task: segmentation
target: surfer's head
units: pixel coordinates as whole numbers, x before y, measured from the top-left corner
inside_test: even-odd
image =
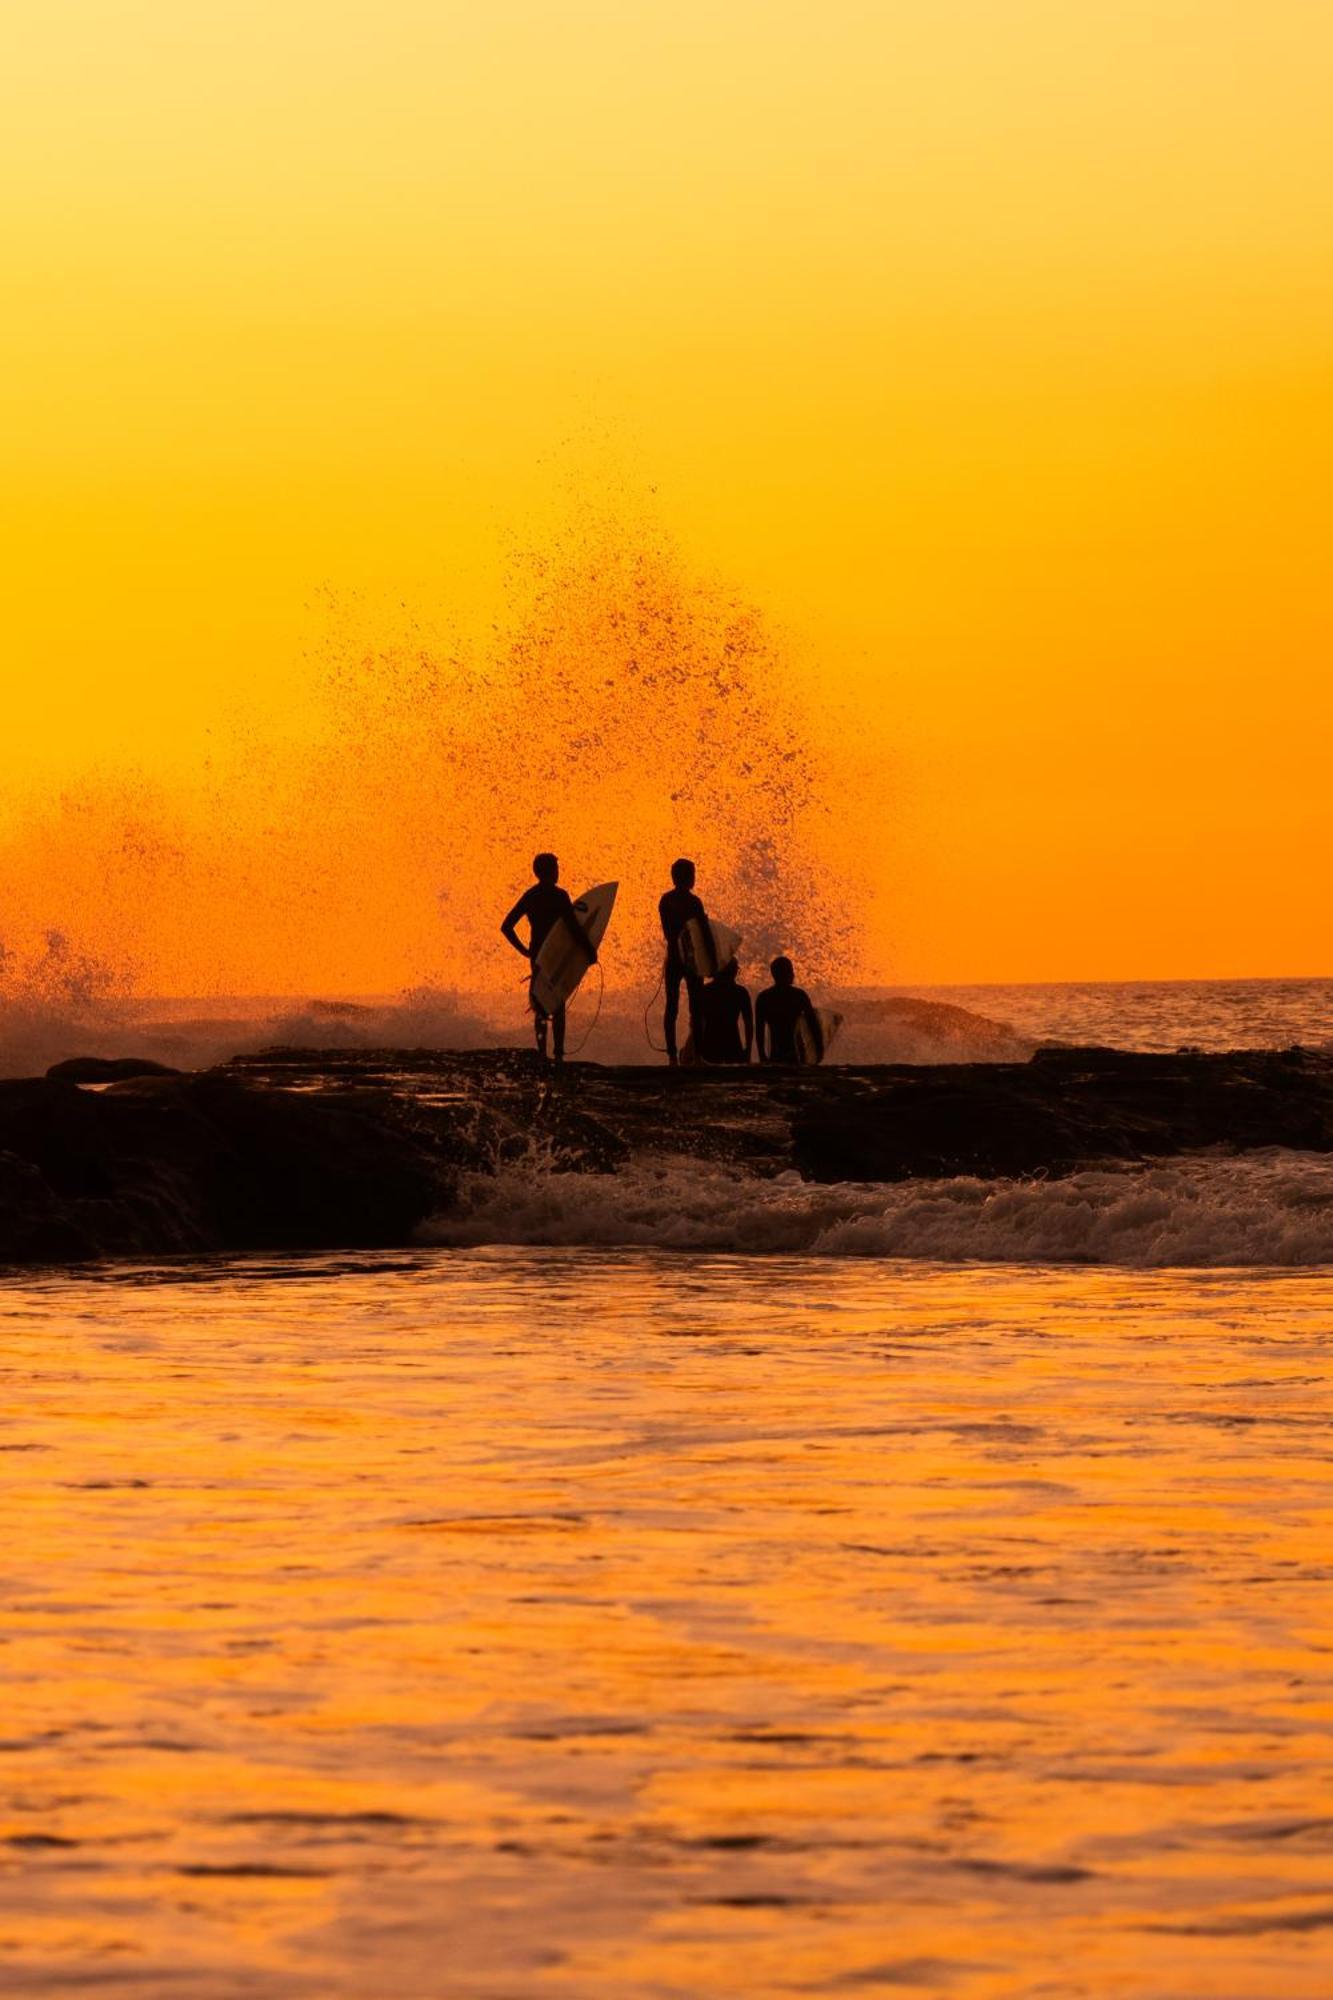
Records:
[[[696,880],[696,871],[694,861],[682,858],[674,861],[670,871],[673,884],[678,888],[689,890],[693,888]]]
[[[734,982],[738,978],[739,967],[737,959],[733,956],[726,964],[720,967],[716,977],[718,981],[728,983]]]
[[[770,971],[775,985],[788,986],[794,984],[795,972],[793,963],[789,957],[781,954],[771,962]]]
[[[537,880],[543,884],[552,885],[557,882],[559,871],[558,859],[553,853],[543,852],[534,856],[532,864],[533,873]]]

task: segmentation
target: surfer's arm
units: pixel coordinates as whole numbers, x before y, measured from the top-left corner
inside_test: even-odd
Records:
[[[526,915],[523,899],[520,900],[501,923],[501,933],[519,954],[530,959],[532,955],[530,948],[521,941],[516,932],[517,923]]]
[[[770,1029],[767,1009],[762,994],[755,1009],[755,1020],[759,1062],[765,1064],[769,1061]]]
[[[754,1017],[752,1003],[748,991],[742,988],[739,993],[744,1045],[744,1061],[749,1064],[752,1055],[754,1035]]]

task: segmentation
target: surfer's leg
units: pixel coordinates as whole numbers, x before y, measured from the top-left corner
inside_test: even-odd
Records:
[[[683,973],[681,968],[668,964],[664,974],[665,993],[664,1036],[669,1063],[674,1067],[678,1062],[676,1033],[679,1010],[680,989]]]
[[[557,1065],[562,1064],[564,1059],[566,1020],[566,1008],[562,1004],[551,1017],[553,1024],[553,1040],[554,1060]]]
[[[549,1017],[530,992],[530,1005],[533,1017],[534,1036],[538,1054],[544,1061],[547,1050],[547,1032]]]

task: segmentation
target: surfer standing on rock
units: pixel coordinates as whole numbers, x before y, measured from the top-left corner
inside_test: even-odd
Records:
[[[681,858],[673,862],[671,869],[673,888],[659,899],[659,914],[666,945],[666,956],[663,979],[665,991],[664,1034],[669,1065],[678,1066],[677,1029],[681,984],[685,983],[691,1028],[697,1041],[699,1037],[701,981],[686,965],[680,949],[681,932],[692,918],[706,924],[706,913],[701,900],[694,892],[696,869],[692,860]]]
[[[586,953],[589,965],[597,962],[597,952],[577,919],[569,893],[558,886],[559,864],[555,854],[544,852],[534,856],[532,867],[536,882],[526,890],[502,922],[501,931],[509,944],[534,967],[543,944],[557,923],[566,924]],[[566,1026],[566,1009],[563,1003],[549,1013],[539,1004],[530,977],[529,1002],[534,1018],[534,1031],[539,1057],[546,1060],[548,1027],[552,1027],[555,1064],[563,1063]],[[518,938],[516,926],[525,917],[529,926],[529,939],[526,945]]]

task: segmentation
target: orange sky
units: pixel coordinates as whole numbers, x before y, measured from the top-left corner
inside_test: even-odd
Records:
[[[451,866],[434,820],[365,840],[392,883],[332,869],[303,909],[312,856],[357,851],[367,796],[329,776],[327,674],[341,644],[469,657],[514,620],[508,554],[587,547],[586,521],[615,519],[721,600],[751,606],[798,708],[827,810],[802,834],[801,867],[841,869],[866,904],[861,970],[901,981],[1329,972],[1322,915],[1333,852],[1326,534],[1333,320],[1333,14],[1309,0],[822,0],[595,0],[341,0],[51,0],[11,13],[0,90],[7,307],[0,328],[5,639],[0,931],[54,921],[136,960],[155,984],[394,984],[430,970],[425,888]],[[616,794],[644,850],[679,826],[660,810],[672,757],[645,739],[639,806]],[[571,877],[615,871],[588,811],[570,810]],[[288,875],[282,906],[239,908],[273,837]],[[334,791],[342,806],[324,831],[267,824]],[[124,798],[151,800],[149,832],[126,837]],[[477,893],[507,875],[502,823]],[[599,781],[595,756],[572,776],[584,806]]]

